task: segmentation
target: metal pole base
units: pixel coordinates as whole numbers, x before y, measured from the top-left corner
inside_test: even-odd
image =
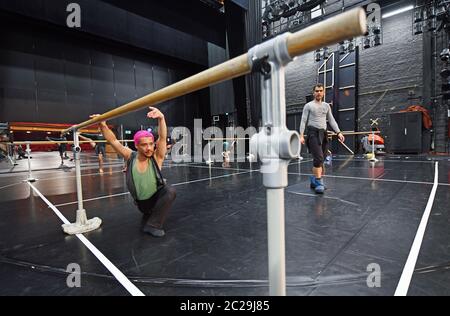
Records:
[[[251,154],[250,153],[247,157],[247,159],[250,163],[255,162],[256,162],[257,159],[256,159],[255,155]]]
[[[214,163],[213,162],[212,160],[208,160],[207,159],[206,164],[210,165]]]
[[[374,157],[373,157],[368,160],[371,162],[378,162],[379,160]]]
[[[25,180],[22,181],[24,182],[28,182],[33,183],[37,181],[39,179],[33,178],[29,178]]]
[[[77,218],[76,223],[62,225],[63,231],[67,234],[72,235],[81,234],[92,231],[97,229],[101,226],[102,222],[101,218],[96,217],[89,220],[87,220],[86,214],[86,210],[78,210],[77,213]]]

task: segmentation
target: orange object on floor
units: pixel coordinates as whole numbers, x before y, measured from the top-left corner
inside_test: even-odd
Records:
[[[368,137],[368,142],[371,144],[373,142],[373,138],[375,140],[375,144],[381,145],[383,144],[384,146],[384,139],[380,136],[376,134],[372,135],[374,134],[369,134]]]

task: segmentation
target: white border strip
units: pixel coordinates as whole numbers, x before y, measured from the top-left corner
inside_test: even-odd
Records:
[[[24,182],[22,180],[21,182],[7,185],[0,187],[0,190],[3,189],[14,186],[18,185]]]
[[[131,295],[136,296],[145,296],[120,270],[111,263],[111,261],[104,256],[86,237],[81,234],[76,235],[85,245],[97,258],[113,275],[127,290]],[[29,185],[40,197],[55,213],[62,221],[65,224],[71,224],[54,205],[45,198],[37,188],[28,182]]]
[[[237,175],[246,174],[251,173],[256,171],[246,171],[244,172],[240,172],[223,175],[212,177],[205,178],[194,180],[183,182],[170,185],[172,186],[176,186],[193,183],[206,181],[211,180],[228,177],[235,175]]]
[[[389,159],[380,159],[379,162],[399,162],[404,163],[402,162],[413,163],[429,163],[431,164],[435,162],[436,161],[430,160],[418,160],[420,161],[415,160],[411,160]],[[359,162],[369,161],[366,159],[368,158],[361,157],[353,157],[352,160]],[[333,156],[332,160],[341,161],[345,161],[349,159],[340,158],[334,158]]]
[[[96,173],[90,173],[82,174],[81,177],[89,176],[102,175],[110,175],[118,173],[123,173],[121,170],[119,171],[105,171],[103,174],[98,172]],[[72,178],[76,178],[76,176],[72,175],[74,176],[63,176],[65,177],[59,176],[59,177],[41,178],[39,180],[40,182],[50,180],[65,179]]]
[[[399,282],[394,295],[397,296],[406,296],[408,291],[414,270],[421,246],[427,224],[430,215],[436,192],[438,185],[438,161],[435,164],[435,173],[434,182],[429,199],[427,204],[418,229],[406,263],[404,268]]]
[[[87,202],[97,200],[104,199],[112,197],[116,197],[120,196],[127,195],[130,193],[128,192],[125,192],[121,193],[111,195],[103,196],[102,196],[94,198],[90,198],[90,199],[83,200],[83,202]],[[77,201],[73,202],[71,202],[59,204],[56,204],[55,207],[65,206],[69,205],[76,204],[79,202]]]
[[[376,181],[389,182],[400,183],[419,184],[432,185],[435,183],[429,182],[414,181],[404,180],[386,179],[382,178],[373,178],[355,177],[347,176],[329,175],[325,175],[322,177],[327,178],[333,178],[352,179],[359,180]],[[288,172],[288,175],[308,176],[312,176],[314,174],[306,173],[298,173]],[[450,186],[450,183],[438,183],[438,185],[446,186]]]

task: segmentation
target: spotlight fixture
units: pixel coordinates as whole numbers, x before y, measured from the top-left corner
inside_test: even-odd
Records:
[[[347,48],[348,52],[352,52],[355,51],[355,46],[353,42],[354,41],[349,41]]]
[[[278,21],[281,19],[281,15],[283,12],[283,10],[279,4],[269,4],[271,5],[267,5],[263,14],[262,19],[263,21],[272,22]]]
[[[319,49],[315,51],[315,61],[318,62],[321,60],[321,53],[320,49]]]
[[[278,4],[274,6],[272,10],[272,21],[279,21],[281,19],[283,11],[282,7]]]
[[[326,60],[329,58],[329,54],[328,47],[324,47],[323,52],[323,59]]]
[[[338,51],[339,49],[339,54],[342,55],[346,53],[346,48],[345,50],[344,42],[339,42],[339,46]]]
[[[381,38],[377,33],[374,37],[374,46],[379,46],[381,43]]]
[[[414,35],[418,35],[423,33],[423,27],[421,22],[418,22],[414,24]]]
[[[370,39],[369,37],[365,37],[363,43],[363,47],[366,49],[371,47]]]
[[[377,25],[373,27],[372,30],[373,34],[380,34],[381,32],[381,27]]]
[[[445,48],[445,50],[444,48],[440,54],[440,59],[445,62],[449,61],[450,57],[450,50],[447,48]]]
[[[417,22],[421,22],[422,20],[422,13],[421,9],[416,9],[414,13],[414,20],[415,24]]]
[[[296,2],[295,0],[288,0],[290,1],[285,1],[281,6],[282,10],[282,14],[281,12],[282,17],[287,18],[296,14],[297,11]]]

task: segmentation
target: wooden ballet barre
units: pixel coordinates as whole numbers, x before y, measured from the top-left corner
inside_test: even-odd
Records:
[[[8,144],[17,145],[25,145],[29,144],[32,145],[36,145],[65,144],[72,144],[75,142],[71,141],[22,141],[18,142],[8,142]],[[79,141],[80,144],[99,143],[108,143],[108,141],[104,140],[102,141]],[[119,140],[119,142],[134,142],[134,140]]]
[[[41,127],[13,126],[12,126],[11,125],[10,130],[14,132],[17,131],[21,131],[40,132],[61,132],[65,129],[61,128]],[[97,129],[84,129],[79,132],[83,133],[96,133],[97,131]]]
[[[249,140],[252,138],[205,138],[203,139],[207,141],[211,141],[218,140],[216,141],[225,140],[234,140],[232,141],[241,140]]]
[[[378,131],[373,131],[375,132],[369,131],[371,132],[341,132],[344,136],[359,135],[379,134],[382,132]],[[329,130],[327,135],[330,137],[331,136],[336,136],[339,134],[330,131]],[[305,134],[304,137],[306,137],[309,135]]]
[[[342,133],[344,136],[349,135],[364,135],[375,134],[379,134],[382,132],[378,131],[371,131],[367,132],[342,132]],[[330,136],[334,136],[339,135],[333,132],[328,132],[329,137]]]
[[[72,130],[79,130],[97,123],[103,121],[115,118],[125,114],[139,110],[148,106],[155,105],[182,96],[218,83],[248,74],[252,71],[250,59],[247,53],[223,63],[154,92],[96,117],[64,130],[62,133],[65,134]],[[366,31],[366,12],[361,8],[356,8],[338,15],[299,31],[288,35],[287,42],[287,49],[289,54],[292,58],[305,53],[351,38],[363,35]]]

